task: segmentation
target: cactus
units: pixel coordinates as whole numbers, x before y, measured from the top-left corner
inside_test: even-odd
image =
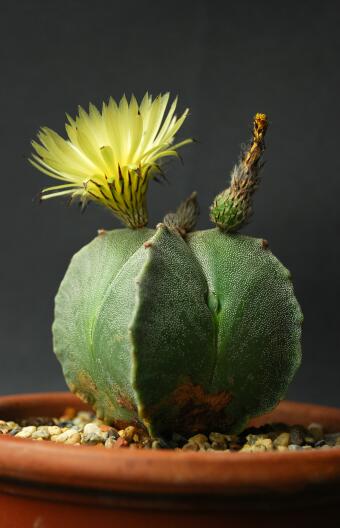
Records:
[[[102,232],[91,242],[74,255],[56,296],[53,329],[54,348],[71,391],[93,406],[98,416],[121,427],[131,422],[146,427],[153,436],[169,435],[174,431],[185,434],[215,430],[230,432],[241,430],[250,418],[269,411],[283,398],[300,362],[301,311],[294,295],[289,271],[272,255],[265,240],[242,235],[235,232],[250,218],[252,194],[258,186],[267,120],[263,114],[257,114],[254,122],[253,141],[232,173],[231,186],[214,200],[210,216],[216,227],[203,231],[194,231],[198,210],[196,194],[191,195],[174,213],[169,213],[155,229],[150,229],[137,219],[146,218],[145,200],[135,199],[136,188],[131,178],[129,191],[119,186],[119,173],[138,175],[135,168],[122,165],[111,142],[112,158],[119,162],[119,170],[107,180],[102,201],[99,193],[88,198],[108,203],[108,189],[115,188],[116,196],[110,199],[116,206],[123,197],[125,205],[112,210],[129,227]],[[119,124],[119,112],[130,117],[132,103],[126,107],[125,100],[113,117],[91,111],[98,131],[106,119],[115,117]],[[159,151],[153,144],[154,152],[175,153],[171,132]],[[153,135],[156,143],[161,120],[155,110],[153,118],[157,128]],[[155,174],[160,167],[151,159],[147,173]],[[51,157],[41,150],[39,154],[46,168]],[[142,115],[148,135],[148,115],[136,111],[135,116]],[[140,175],[146,173],[142,157],[137,165]],[[91,148],[97,156],[101,146],[95,151],[94,139]],[[46,171],[53,173],[57,170],[55,165]],[[102,186],[99,173],[94,179]],[[91,112],[86,122],[91,125]],[[123,131],[128,136],[132,128]],[[81,195],[83,201],[89,197]]]

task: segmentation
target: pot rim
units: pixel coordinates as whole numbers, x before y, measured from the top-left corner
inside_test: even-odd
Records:
[[[340,449],[297,451],[293,452],[235,453],[213,452],[187,452],[164,450],[105,449],[92,446],[70,446],[48,442],[41,442],[1,435],[0,440],[0,480],[84,489],[120,492],[173,494],[250,495],[281,492],[289,493],[320,486],[325,483],[340,487]],[[72,394],[63,392],[12,395],[0,397],[0,416],[13,414],[13,418],[27,416],[37,407],[48,415],[50,408],[55,413],[57,408],[62,412],[67,405],[82,409],[88,408]],[[310,404],[284,401],[271,413],[251,422],[256,426],[269,420],[282,421],[290,420],[290,424],[297,423],[307,424],[316,421],[330,429],[340,429],[340,409]]]

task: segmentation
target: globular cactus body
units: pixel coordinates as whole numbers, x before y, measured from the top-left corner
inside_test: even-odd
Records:
[[[283,396],[300,362],[300,341],[302,314],[294,295],[289,273],[271,253],[264,240],[236,234],[247,223],[252,213],[252,197],[259,184],[268,121],[266,114],[255,114],[252,141],[232,171],[229,187],[216,196],[210,208],[210,218],[217,228],[193,232],[198,214],[198,205],[195,192],[173,213],[168,213],[156,230],[147,228],[146,191],[150,180],[163,173],[160,164],[164,158],[178,156],[177,150],[193,140],[173,141],[188,114],[188,108],[178,119],[175,114],[177,99],[167,108],[169,93],[153,99],[147,92],[140,105],[132,95],[129,102],[124,95],[118,104],[112,98],[99,110],[90,104],[88,114],[80,107],[77,118],[68,117],[66,140],[45,126],[39,134],[40,143],[33,142],[32,164],[48,175],[65,183],[43,189],[40,199],[45,200],[58,196],[69,196],[71,200],[79,198],[83,210],[90,200],[104,205],[129,228],[104,232],[74,256],[57,295],[53,328],[54,347],[70,389],[94,407],[98,416],[119,426],[135,423],[146,427],[153,436],[167,435],[173,432],[188,434],[209,430],[239,431],[249,419],[272,409]]]
[[[94,406],[98,415],[119,425],[134,422],[142,424],[154,435],[203,431],[213,428],[224,431],[239,431],[249,418],[271,410],[283,396],[300,362],[300,339],[302,315],[294,295],[289,272],[272,254],[263,240],[235,234],[227,234],[218,228],[190,233],[185,237],[161,224],[156,231],[144,228],[136,230],[125,229],[112,231],[99,236],[74,256],[57,295],[53,330],[55,351],[62,364],[65,377],[72,391]]]

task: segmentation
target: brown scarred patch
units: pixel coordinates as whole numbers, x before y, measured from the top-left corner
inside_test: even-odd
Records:
[[[107,422],[115,425],[115,427],[124,428],[131,424],[134,420],[134,416],[132,416],[127,419],[121,419],[117,418],[117,415],[121,414],[119,407],[128,411],[134,415],[137,415],[137,409],[132,401],[125,395],[121,391],[116,385],[111,385],[111,391],[105,393],[103,392],[99,395],[94,406],[95,407],[97,416]]]
[[[117,427],[115,428],[123,429],[132,424],[145,431],[144,427],[138,419],[137,415],[138,411],[134,402],[130,399],[115,385],[111,386],[112,393],[108,394],[102,391],[98,391],[97,386],[91,377],[84,371],[80,371],[75,378],[76,383],[70,382],[68,384],[71,391],[83,401],[91,406],[94,410],[98,418]],[[136,417],[132,417],[126,420],[113,418],[117,413],[117,405],[136,415]]]
[[[115,398],[117,404],[121,407],[133,413],[137,417],[126,420],[114,420],[113,423],[115,427],[121,429],[125,428],[129,425],[134,425],[138,427],[138,428],[142,427],[141,422],[137,419],[138,411],[136,404],[124,394],[117,387],[113,387],[116,395]]]
[[[83,401],[91,406],[93,406],[97,396],[97,386],[89,375],[85,371],[81,371],[74,377],[74,381],[68,381],[68,385],[72,393],[73,393]]]
[[[116,397],[116,401],[119,406],[124,408],[136,414],[138,412],[136,404],[120,391],[119,390]]]
[[[76,389],[72,390],[72,393],[85,403],[92,407],[94,403],[94,399],[89,395],[82,392]]]
[[[96,414],[97,418],[103,420],[104,422],[113,426],[118,430],[123,429],[131,425],[135,426],[139,429],[144,429],[144,427],[138,419],[137,417],[135,418],[132,417],[128,419],[118,419],[114,417],[117,413],[116,409],[112,402],[106,397],[105,397],[100,400],[95,401],[92,406]]]
[[[78,386],[80,390],[84,390],[85,392],[96,393],[97,391],[97,386],[91,377],[85,371],[81,371],[77,374],[77,378]]]
[[[231,393],[223,391],[213,394],[205,392],[201,385],[194,384],[189,380],[176,388],[172,394],[153,408],[148,410],[144,408],[143,413],[143,418],[146,424],[157,426],[157,422],[161,423],[161,428],[168,426],[170,430],[183,434],[187,434],[191,435],[195,433],[216,430],[225,430],[229,424],[225,413],[225,409],[233,397]]]
[[[220,423],[225,423],[225,415],[224,410],[231,400],[231,393],[223,391],[213,394],[206,393],[201,385],[194,385],[191,381],[178,387],[174,392],[171,399],[173,404],[179,409],[179,420],[184,423],[185,428],[190,432],[196,432],[206,430]]]
[[[137,431],[143,432],[144,435],[147,431],[145,426],[136,418],[133,419],[125,420],[111,420],[110,423],[112,425],[117,429],[119,430],[124,429],[131,425],[135,427]]]

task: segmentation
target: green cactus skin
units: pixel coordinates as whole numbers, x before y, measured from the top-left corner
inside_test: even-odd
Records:
[[[144,228],[139,230],[123,229],[107,232],[97,237],[89,244],[76,253],[72,259],[68,270],[61,284],[56,298],[53,331],[54,350],[63,367],[65,378],[71,390],[97,409],[98,416],[109,418],[115,417],[121,420],[132,420],[136,414],[134,395],[130,380],[131,358],[128,328],[135,301],[136,285],[132,277],[124,281],[125,273],[129,273],[134,264],[139,265],[138,256],[144,253],[142,244],[153,234],[152,230]]]
[[[302,314],[293,292],[290,274],[272,254],[263,240],[235,234],[227,234],[218,229],[190,233],[184,240],[178,233],[160,224],[157,230],[144,229],[134,230],[124,229],[112,231],[98,237],[74,256],[56,297],[55,316],[53,327],[54,349],[62,365],[69,388],[94,407],[98,416],[120,425],[133,422],[144,424],[152,435],[166,435],[172,432],[189,433],[210,430],[239,431],[250,418],[269,411],[282,399],[293,376],[300,363],[300,345]]]

